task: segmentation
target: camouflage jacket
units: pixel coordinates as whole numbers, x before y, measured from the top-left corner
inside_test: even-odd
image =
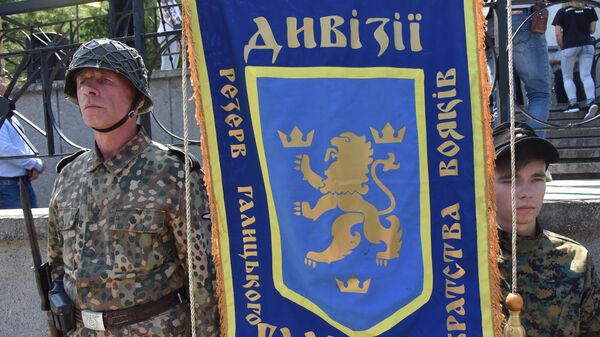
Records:
[[[187,279],[187,243],[185,215],[184,161],[162,145],[152,142],[141,129],[113,158],[104,161],[97,148],[83,153],[62,169],[55,183],[49,207],[48,258],[54,279],[63,273],[65,290],[77,308],[98,311],[108,311],[125,308],[156,300],[185,286]],[[207,200],[199,170],[191,173],[191,199],[194,259],[193,263],[194,291],[197,315],[196,328],[198,336],[218,336],[218,317],[214,295],[214,273],[210,253],[210,222],[201,215],[208,213]],[[181,304],[149,320],[111,331],[97,332],[79,326],[70,336],[187,336],[190,332],[188,304]]]
[[[517,237],[517,283],[518,293],[523,297],[524,305],[520,315],[522,324],[526,331],[528,337],[537,337],[600,336],[600,282],[590,255],[582,245],[566,237],[544,230],[538,225],[535,237]],[[499,230],[500,242],[502,254],[499,258],[499,266],[502,277],[501,286],[504,297],[509,293],[511,282],[511,245],[510,234]]]

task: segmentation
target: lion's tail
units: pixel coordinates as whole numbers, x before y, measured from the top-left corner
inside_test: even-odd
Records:
[[[388,159],[379,159],[374,161],[371,167],[371,175],[373,179],[377,185],[388,197],[390,201],[389,207],[384,210],[379,211],[377,215],[384,215],[388,214],[394,210],[396,205],[395,199],[392,193],[387,186],[384,185],[377,176],[376,172],[376,168],[379,164],[383,164],[383,171],[395,170],[399,168],[401,164],[394,164],[395,159],[395,155],[392,153],[388,153]]]

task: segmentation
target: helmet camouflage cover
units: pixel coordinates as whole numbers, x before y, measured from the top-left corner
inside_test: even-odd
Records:
[[[77,105],[78,105],[76,89],[76,82],[75,78],[78,71],[85,68],[103,69],[115,72],[126,77],[137,90],[145,98],[144,103],[139,113],[144,113],[150,110],[153,106],[153,102],[149,90],[147,71],[142,58],[136,49],[128,46],[121,42],[105,38],[91,40],[82,44],[74,54],[67,70],[65,84],[64,92],[66,99]]]

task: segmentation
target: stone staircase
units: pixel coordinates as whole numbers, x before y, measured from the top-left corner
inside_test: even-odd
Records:
[[[549,120],[551,123],[564,126],[560,128],[552,128],[547,131],[547,139],[553,143],[559,151],[560,157],[559,163],[551,165],[550,170],[554,179],[596,179],[600,178],[600,116],[587,123],[579,125],[572,125],[582,122],[586,112],[566,113],[562,112],[566,108],[566,104],[554,106],[550,113]]]

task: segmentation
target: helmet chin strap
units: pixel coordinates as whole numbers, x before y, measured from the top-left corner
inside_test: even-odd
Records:
[[[140,103],[141,97],[139,91],[136,95],[135,99],[134,99],[129,111],[124,117],[117,122],[111,126],[106,128],[93,128],[92,126],[92,129],[98,132],[105,133],[112,131],[123,125],[129,118],[133,118],[135,116],[135,112],[138,105]]]

